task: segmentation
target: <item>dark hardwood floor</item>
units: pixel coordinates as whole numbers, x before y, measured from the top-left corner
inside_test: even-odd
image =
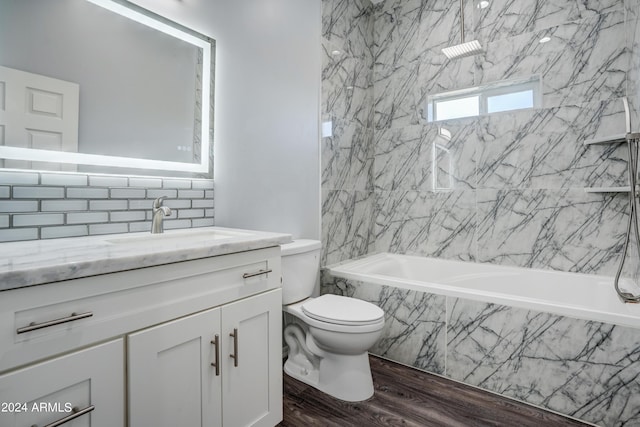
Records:
[[[367,426],[509,426],[553,427],[558,426],[587,426],[582,423],[458,383],[375,357],[370,357],[375,390],[373,398],[363,402],[350,403],[335,399],[315,389],[284,374],[284,417],[281,427],[321,426]]]

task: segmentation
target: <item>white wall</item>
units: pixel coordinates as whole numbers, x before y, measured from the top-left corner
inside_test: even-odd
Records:
[[[216,88],[214,153],[215,207],[216,225],[293,233],[294,237],[320,238],[319,110],[321,57],[320,52],[321,0],[133,0],[139,5],[216,39]]]

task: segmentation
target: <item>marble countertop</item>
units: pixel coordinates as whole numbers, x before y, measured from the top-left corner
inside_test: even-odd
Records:
[[[108,273],[233,253],[279,245],[291,241],[291,236],[287,234],[225,228],[221,227],[203,227],[199,228],[166,231],[162,234],[135,233],[4,243],[0,243],[0,291]]]

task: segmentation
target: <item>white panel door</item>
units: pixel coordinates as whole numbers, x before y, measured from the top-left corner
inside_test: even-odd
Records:
[[[216,362],[216,348],[212,343],[220,329],[220,309],[213,309],[176,320],[129,335],[128,345],[129,377],[129,411],[130,427],[199,427],[222,426],[221,414],[220,377],[212,363]]]
[[[125,425],[124,404],[124,349],[123,340],[119,339],[60,357],[0,376],[0,427],[44,426],[65,419],[70,419],[63,425],[77,427],[116,427]]]
[[[0,66],[0,144],[17,147],[70,152],[78,152],[79,96],[79,85],[74,83]],[[53,163],[4,160],[4,167],[27,168],[53,170],[75,170],[75,165],[64,165]]]
[[[282,346],[281,342],[282,326],[282,302],[281,289],[272,291],[229,304],[222,307],[223,367],[222,397],[223,401],[223,423],[224,427],[259,426],[271,427],[282,421]],[[235,338],[229,335],[235,331]]]

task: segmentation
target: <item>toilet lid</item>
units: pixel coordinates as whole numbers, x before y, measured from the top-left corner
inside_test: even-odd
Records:
[[[377,306],[368,302],[354,298],[345,297],[331,294],[326,294],[303,303],[301,308],[305,315],[317,320],[329,323],[345,325],[364,325],[374,323],[382,319],[384,315],[384,311]]]

